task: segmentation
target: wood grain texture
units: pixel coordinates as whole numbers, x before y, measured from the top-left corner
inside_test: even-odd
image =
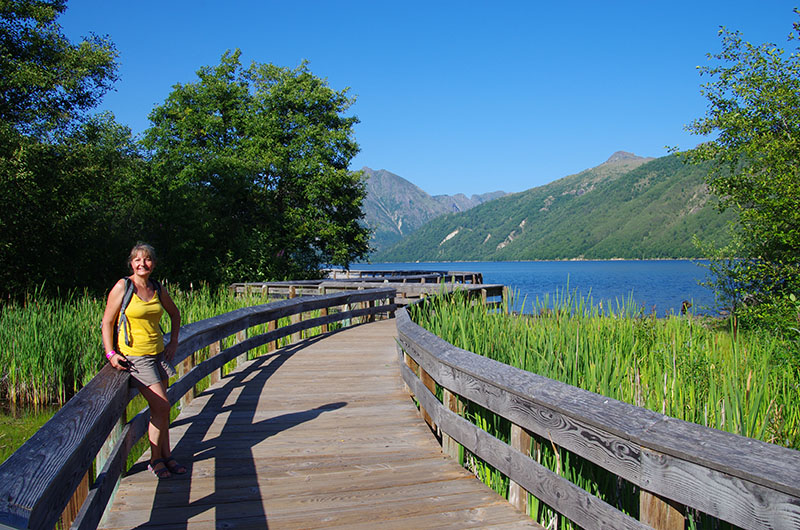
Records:
[[[380,321],[329,334],[322,338],[311,338],[246,363],[198,396],[172,425],[173,454],[191,469],[187,475],[158,481],[138,463],[124,480],[102,528],[429,528],[541,528],[444,455],[403,388],[396,357],[394,321]]]
[[[650,527],[624,514],[605,502],[545,468],[530,457],[516,450],[465,419],[447,410],[413,373],[404,365],[402,373],[405,382],[414,392],[415,396],[432,417],[434,422],[470,451],[581,527],[588,530],[615,529],[646,530]]]
[[[101,446],[123,412],[128,398],[128,374],[116,371],[108,365],[82,389],[21,447],[0,465],[0,524],[16,527],[43,528],[52,528],[61,515]]]
[[[411,322],[406,311],[401,309],[397,316],[399,346],[440,385],[501,415],[518,425],[596,463],[645,490],[745,528],[800,528],[800,452],[674,419],[502,364],[455,347]]]

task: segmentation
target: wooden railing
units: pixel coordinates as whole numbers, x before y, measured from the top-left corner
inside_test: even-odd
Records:
[[[342,292],[390,286],[397,290],[396,302],[398,306],[405,306],[424,297],[460,289],[467,285],[480,288],[487,292],[495,292],[503,289],[503,285],[481,284],[482,276],[478,273],[452,273],[444,277],[437,272],[430,275],[394,276],[365,276],[361,278],[322,280],[235,283],[231,285],[231,289],[238,293],[260,293],[268,297],[289,298],[300,296],[310,296],[335,292]]]
[[[368,278],[374,281],[400,282],[404,283],[413,282],[431,282],[436,283],[441,281],[455,283],[467,283],[476,284],[483,283],[482,273],[476,272],[433,270],[356,270],[330,269],[325,271],[327,278],[335,280],[340,279],[363,279]]]
[[[134,444],[146,433],[150,413],[146,408],[128,423],[124,417],[126,406],[134,394],[129,386],[129,374],[117,371],[107,365],[22,446],[0,466],[0,528],[53,529],[69,504],[81,507],[73,521],[62,521],[62,527],[86,529],[97,526],[124,470],[127,456]],[[373,319],[377,316],[394,314],[395,288],[381,288],[291,299],[237,310],[182,327],[176,356],[173,362],[182,366],[182,375],[168,389],[169,402],[174,405],[184,396],[191,395],[196,384],[231,361],[244,358],[249,350],[288,336],[298,339],[303,330],[320,327],[324,333],[332,322],[350,323],[358,319]],[[195,366],[190,362],[196,352],[208,346],[215,354]],[[247,329],[267,323],[269,331],[247,338]],[[235,344],[222,350],[222,340],[235,336]],[[286,317],[292,318],[289,325],[278,327],[273,324]],[[303,320],[303,312],[319,311],[321,315]],[[94,462],[97,473],[90,489],[88,484]],[[336,313],[329,308],[341,308]]]
[[[404,381],[418,401],[423,416],[440,435],[444,452],[457,457],[459,444],[511,479],[510,500],[525,511],[529,493],[584,529],[671,528],[683,530],[685,506],[746,529],[800,529],[800,452],[671,418],[527,372],[453,346],[412,322],[405,308],[397,311],[398,345]],[[634,519],[537,463],[530,455],[532,434],[600,466],[639,488],[639,519]],[[472,424],[458,413],[466,399],[512,422],[510,445],[503,442]],[[438,384],[443,400],[435,398]]]

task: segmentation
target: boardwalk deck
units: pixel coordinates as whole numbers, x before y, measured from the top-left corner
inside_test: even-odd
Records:
[[[191,468],[187,475],[158,481],[145,469],[146,456],[124,479],[103,528],[471,528],[541,528],[444,455],[403,389],[396,358],[395,321],[389,320],[360,326],[302,342],[247,363],[195,399],[174,422],[171,431],[175,456]]]

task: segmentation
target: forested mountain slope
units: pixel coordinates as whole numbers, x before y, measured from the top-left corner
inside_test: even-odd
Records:
[[[366,183],[367,195],[363,204],[366,224],[372,230],[371,247],[377,250],[384,250],[429,221],[447,213],[464,211],[492,199],[506,195],[503,191],[499,191],[468,197],[463,194],[432,196],[407,180],[385,170],[374,170],[366,167],[362,169]]]
[[[651,160],[620,152],[599,166],[558,180],[547,185],[503,197],[461,213],[445,215],[430,222],[389,250],[372,255],[372,261],[424,261],[655,258],[701,257],[693,242],[693,236],[718,242],[727,241],[727,221],[732,214],[717,211],[704,183],[707,168],[685,164],[674,155]]]

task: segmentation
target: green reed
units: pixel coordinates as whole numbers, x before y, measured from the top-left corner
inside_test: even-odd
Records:
[[[37,406],[54,403],[61,405],[93,377],[106,363],[103,351],[100,326],[106,299],[93,297],[85,293],[74,292],[59,298],[45,297],[38,291],[29,294],[21,303],[9,302],[0,305],[0,401]],[[259,293],[238,296],[226,288],[213,289],[207,286],[185,291],[166,286],[181,312],[183,324],[194,322],[239,308],[268,302],[267,297]],[[169,332],[169,319],[165,314],[162,325]],[[230,338],[223,342],[228,347],[234,339]]]
[[[429,299],[428,304],[410,309],[415,322],[456,346],[562,382],[673,417],[800,450],[800,375],[800,360],[786,355],[786,344],[778,338],[764,333],[737,333],[718,328],[718,321],[693,316],[669,315],[665,319],[646,314],[629,299],[615,304],[595,304],[592,299],[566,290],[534,302],[524,315],[511,315],[512,300],[506,300],[502,311],[488,311],[482,305],[471,303],[464,294]],[[547,467],[633,516],[638,516],[637,489],[591,463],[552,444],[549,440],[534,439],[532,455]],[[545,525],[558,515],[534,499],[530,512]],[[476,410],[469,416],[484,429],[497,422],[492,413]],[[473,463],[469,466],[480,476],[480,466]],[[570,523],[559,517],[568,528]]]

